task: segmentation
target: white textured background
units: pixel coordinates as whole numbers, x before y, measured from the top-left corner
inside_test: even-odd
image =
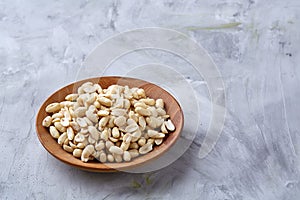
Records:
[[[157,1],[92,1],[0,0],[0,7],[0,170],[0,199],[162,199],[261,200],[296,200],[300,198],[300,103],[300,56],[299,52],[300,38],[300,0],[214,0],[180,1],[173,0]],[[43,149],[36,136],[35,127],[35,116],[38,109],[47,96],[57,89],[75,80],[75,75],[86,55],[100,42],[118,33],[135,28],[150,27],[154,26],[175,29],[188,35],[206,48],[220,69],[226,86],[226,99],[228,114],[223,132],[215,149],[203,160],[196,158],[203,137],[198,136],[188,151],[178,160],[168,167],[156,172],[147,174],[97,174],[85,172],[72,168],[56,160]],[[203,89],[200,80],[189,77],[194,86]]]

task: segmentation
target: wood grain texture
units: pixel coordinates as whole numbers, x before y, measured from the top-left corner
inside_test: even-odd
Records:
[[[109,76],[111,77],[100,77],[87,79],[73,83],[60,89],[53,94],[43,103],[38,112],[36,119],[36,132],[41,143],[50,154],[61,161],[74,167],[89,171],[98,172],[114,172],[120,170],[132,169],[138,166],[144,165],[152,160],[157,158],[167,151],[176,141],[178,138],[182,129],[184,121],[182,109],[174,97],[162,88],[154,84],[138,79],[122,77]],[[166,110],[176,127],[176,130],[168,135],[160,146],[155,146],[152,152],[136,158],[129,162],[115,163],[105,163],[103,164],[98,161],[90,161],[86,163],[82,162],[81,160],[76,158],[71,154],[63,150],[56,140],[51,137],[47,128],[42,126],[42,121],[48,115],[45,111],[46,106],[51,103],[63,101],[66,95],[72,93],[76,92],[78,87],[88,81],[100,84],[102,88],[106,88],[111,85],[115,84],[132,87],[139,87],[144,89],[147,96],[155,99],[160,98],[164,100]]]

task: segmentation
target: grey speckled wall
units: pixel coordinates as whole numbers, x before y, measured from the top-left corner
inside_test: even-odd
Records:
[[[300,108],[299,104],[300,94],[300,56],[299,52],[300,36],[300,0],[214,0],[180,1],[171,0],[159,1],[77,1],[1,0],[0,5],[0,151],[0,199],[159,199],[264,200],[296,200],[300,198],[300,137],[299,132]],[[144,27],[161,27],[175,29],[188,35],[206,49],[220,69],[226,88],[226,122],[221,136],[214,150],[204,160],[197,157],[205,129],[204,125],[187,152],[178,161],[163,169],[152,173],[142,174],[95,174],[81,171],[70,167],[58,161],[46,152],[40,144],[35,134],[35,116],[38,109],[47,96],[57,89],[73,81],[82,61],[97,44],[111,36],[124,31]],[[198,92],[199,98],[203,98],[204,81],[190,76],[189,81]],[[158,59],[163,57],[162,53],[147,52]],[[134,63],[134,59],[128,59],[122,63]],[[118,73],[116,68],[111,68],[110,74]]]

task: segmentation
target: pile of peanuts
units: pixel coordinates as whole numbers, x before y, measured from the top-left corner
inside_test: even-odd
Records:
[[[115,162],[130,161],[139,155],[146,154],[153,150],[153,146],[162,144],[163,140],[169,132],[175,131],[175,127],[164,108],[164,101],[161,99],[153,99],[146,96],[144,89],[135,87],[130,89],[128,86],[112,85],[106,89],[102,89],[100,85],[87,82],[78,87],[77,93],[66,95],[65,101],[52,103],[46,107],[46,111],[49,115],[43,120],[42,125],[49,128],[49,132],[53,138],[57,139],[58,144],[66,151],[73,154],[74,157],[79,158],[84,162],[91,160],[96,159],[103,163],[106,162]]]

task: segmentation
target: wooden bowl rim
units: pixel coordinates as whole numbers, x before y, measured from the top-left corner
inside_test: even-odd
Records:
[[[132,170],[136,167],[144,165],[157,158],[161,156],[169,150],[175,144],[181,133],[184,123],[184,117],[183,112],[180,105],[176,99],[167,91],[161,87],[153,83],[140,79],[128,77],[114,76],[102,76],[100,77],[94,77],[86,79],[73,82],[57,90],[53,93],[43,102],[38,111],[36,118],[36,131],[40,142],[45,149],[53,156],[59,160],[71,166],[79,168],[83,170],[95,172],[114,172],[128,169]],[[87,81],[93,82],[97,81],[100,85],[101,80],[107,80],[109,79],[115,79],[119,80],[120,79],[128,80],[137,81],[146,85],[152,85],[159,88],[171,98],[178,108],[179,120],[180,123],[176,124],[176,130],[169,134],[176,134],[168,144],[169,145],[165,145],[166,140],[158,147],[160,151],[154,148],[154,150],[147,154],[140,156],[129,162],[113,163],[107,163],[103,164],[98,161],[94,162],[90,162],[84,163],[80,159],[76,158],[70,153],[64,151],[54,138],[51,137],[47,130],[47,134],[54,140],[49,145],[42,136],[45,127],[43,127],[41,123],[43,119],[42,113],[46,113],[44,109],[50,100],[54,97],[61,91],[66,90],[70,87],[78,86]],[[61,148],[67,157],[62,156],[54,151],[53,147],[50,146],[54,142],[57,148]],[[169,137],[168,135],[167,141]],[[146,95],[149,96],[149,94]]]

